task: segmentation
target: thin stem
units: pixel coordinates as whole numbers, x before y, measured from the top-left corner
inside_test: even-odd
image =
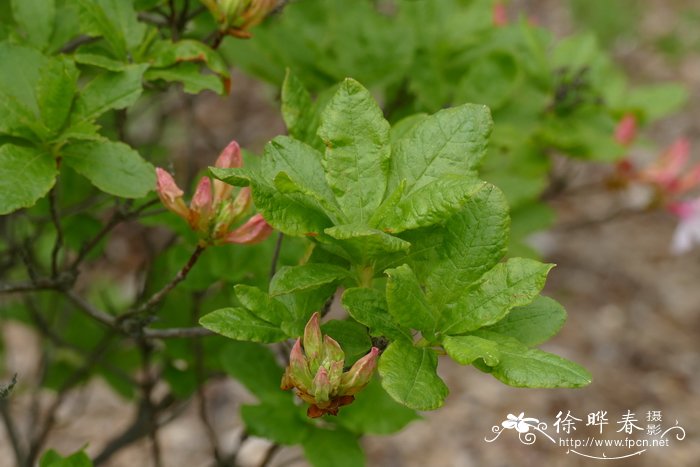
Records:
[[[220,466],[222,462],[221,451],[217,435],[208,415],[208,407],[205,389],[206,377],[204,363],[204,352],[201,339],[194,339],[192,342],[192,350],[194,358],[194,370],[197,383],[197,397],[199,417],[210,445],[212,456]],[[201,312],[201,305],[204,294],[193,294],[192,319],[192,323],[197,324]]]
[[[7,400],[1,398],[0,403],[0,416],[1,416],[18,466],[24,465],[25,461],[25,453],[20,440],[20,436],[9,409]]]
[[[192,338],[212,336],[214,333],[206,328],[196,327],[190,328],[178,328],[156,329],[144,329],[143,332],[144,337],[165,339],[170,338]]]
[[[34,464],[50,432],[55,424],[57,411],[62,405],[69,390],[87,376],[96,363],[107,349],[113,336],[112,332],[105,335],[85,361],[83,365],[71,374],[64,382],[59,389],[56,397],[53,402],[46,411],[47,415],[41,428],[32,438],[30,445],[29,452],[26,458],[26,465],[30,466]]]
[[[271,262],[270,270],[269,274],[269,278],[272,279],[276,273],[277,265],[279,258],[284,234],[280,232],[277,237],[277,238],[273,255]]]
[[[58,256],[60,251],[63,246],[63,231],[61,226],[57,203],[57,196],[58,184],[56,184],[50,191],[48,198],[51,218],[56,231],[56,237],[51,256],[51,269],[53,278],[58,276]]]
[[[181,282],[186,279],[187,275],[195,264],[206,247],[198,244],[197,246],[187,262],[179,272],[175,276],[175,277],[160,290],[154,294],[143,304],[137,308],[136,313],[139,314],[149,310],[156,306],[159,303]]]

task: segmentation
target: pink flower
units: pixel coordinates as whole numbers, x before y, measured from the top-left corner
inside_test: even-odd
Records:
[[[700,198],[688,201],[681,201],[673,203],[668,206],[669,211],[678,216],[680,221],[674,233],[671,245],[671,252],[678,255],[689,252],[696,244],[700,244]]]
[[[650,183],[658,188],[663,193],[669,195],[678,195],[686,192],[696,187],[700,184],[700,163],[694,166],[688,170],[684,170],[690,155],[690,142],[686,139],[680,138],[671,145],[655,163],[640,171],[637,176],[639,180]]]
[[[189,206],[183,200],[183,192],[176,184],[172,176],[162,168],[156,168],[157,182],[157,192],[164,206],[187,221],[191,228],[199,234],[201,243],[205,245],[214,245],[228,243],[254,244],[265,240],[270,234],[272,229],[260,214],[256,214],[238,228],[231,230],[232,226],[242,220],[251,205],[250,188],[243,188],[233,198],[234,187],[218,180],[213,181],[207,176],[201,177]],[[241,167],[243,163],[239,146],[234,140],[221,152],[214,165],[219,168]]]
[[[632,114],[626,114],[619,122],[615,130],[615,140],[623,146],[628,146],[636,139],[637,127],[637,122],[635,116]]]

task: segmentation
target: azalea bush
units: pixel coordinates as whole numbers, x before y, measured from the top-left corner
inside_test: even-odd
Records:
[[[222,0],[201,2],[148,0],[14,0],[0,5],[0,209],[4,234],[0,243],[2,325],[21,323],[41,337],[39,370],[8,374],[0,396],[0,414],[18,466],[97,466],[141,438],[149,438],[153,465],[162,465],[159,428],[177,418],[188,401],[196,400],[216,465],[235,465],[240,447],[251,434],[273,442],[265,463],[279,446],[300,445],[312,466],[364,465],[361,436],[390,434],[443,405],[450,390],[437,372],[441,359],[472,366],[508,385],[527,388],[575,388],[589,384],[592,376],[580,365],[537,348],[560,330],[567,316],[563,306],[541,293],[553,265],[538,261],[525,242],[528,233],[549,226],[550,214],[542,196],[560,189],[551,164],[552,155],[616,162],[625,182],[656,183],[679,193],[698,183],[695,175],[666,183],[687,150],[676,146],[661,167],[634,171],[623,162],[637,127],[677,109],[685,95],[676,85],[632,89],[589,34],[556,41],[543,28],[510,18],[503,5],[482,1],[417,2]],[[208,130],[169,124],[173,99],[191,116],[194,96],[205,93],[225,95],[237,85],[229,70],[237,67],[274,85],[288,134],[274,137],[259,155],[233,141],[196,155],[199,164],[190,168],[171,154],[173,135]],[[101,445],[63,457],[47,443],[66,397],[97,377],[134,407],[133,423]],[[231,452],[208,420],[207,383],[233,377],[258,400],[239,410],[245,430]],[[26,398],[32,403],[32,423],[23,423],[12,402]],[[51,393],[49,402],[35,394]]]

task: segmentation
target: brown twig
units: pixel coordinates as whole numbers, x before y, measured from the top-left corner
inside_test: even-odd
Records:
[[[277,265],[279,258],[284,234],[280,232],[278,234],[273,255],[270,268],[269,277],[270,281],[274,276],[277,269]]]
[[[58,214],[57,197],[58,183],[50,190],[48,198],[51,217],[56,233],[56,237],[51,255],[51,273],[54,278],[58,276],[58,256],[60,251],[63,246],[63,231],[61,225],[59,213]]]
[[[196,263],[202,253],[207,247],[198,244],[187,262],[178,272],[173,279],[160,290],[151,296],[148,300],[135,310],[134,314],[139,314],[150,310],[163,300],[177,285],[185,279],[192,268]]]

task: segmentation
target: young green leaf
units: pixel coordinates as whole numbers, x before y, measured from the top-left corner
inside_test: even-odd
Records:
[[[240,308],[223,308],[212,312],[202,317],[199,322],[204,327],[212,331],[235,340],[248,341],[266,343],[279,342],[285,340],[288,336],[280,329],[279,325],[270,323],[258,317],[246,309]]]
[[[500,354],[498,344],[492,341],[475,336],[469,335],[465,336],[446,336],[443,341],[443,346],[448,355],[455,361],[463,365],[469,365],[481,357],[488,366],[494,366],[499,363]]]
[[[443,222],[461,209],[468,200],[487,185],[486,182],[481,181],[472,176],[446,175],[433,180],[395,201],[390,198],[376,211],[370,223],[382,230],[393,233],[399,233],[406,230],[429,226]]]
[[[373,289],[362,287],[346,289],[342,296],[342,304],[349,312],[354,319],[368,327],[372,336],[383,336],[393,340],[404,339],[408,341],[412,341],[412,336],[408,330],[398,325],[389,313],[385,295],[383,292]]]
[[[366,227],[360,224],[349,224],[347,225],[340,225],[324,229],[329,238],[320,237],[319,241],[327,248],[333,247],[331,251],[348,260],[361,264],[368,264],[374,259],[394,253],[408,251],[410,243],[397,237],[390,235],[379,230]]]
[[[268,294],[255,287],[242,284],[235,285],[236,296],[243,305],[255,315],[267,321],[275,324],[279,324],[292,318],[291,314],[284,304],[273,298]]]
[[[479,284],[475,287],[466,291],[453,306],[448,306],[443,314],[438,328],[442,334],[455,335],[481,328],[495,323],[504,318],[513,307],[525,305],[532,302],[544,285],[547,274],[554,265],[540,263],[536,261],[522,258],[513,258],[505,263],[501,263],[485,274]]]
[[[11,0],[13,16],[15,21],[23,30],[27,37],[28,43],[41,50],[45,50],[49,44],[54,27],[56,12],[56,0]]]
[[[414,273],[408,265],[403,265],[393,269],[389,269],[385,271],[388,277],[386,288],[386,297],[390,314],[398,323],[404,326],[422,331],[429,334],[433,332],[437,324],[438,315],[428,301]]]
[[[83,450],[74,453],[67,457],[64,457],[54,450],[48,450],[41,458],[39,462],[39,467],[92,467],[93,463]]]
[[[591,374],[579,365],[563,358],[537,349],[529,348],[515,339],[490,332],[478,332],[474,335],[497,342],[499,354],[499,362],[494,366],[485,365],[474,362],[476,367],[483,371],[491,374],[505,384],[516,387],[541,388],[572,388],[585,386],[591,383]]]
[[[155,170],[151,164],[147,162],[134,150],[125,144],[111,141],[87,141],[70,143],[62,151],[63,161],[69,166],[88,179],[99,189],[112,195],[128,198],[141,198],[156,187]]]
[[[298,78],[287,68],[281,92],[281,112],[289,133],[293,137],[298,140],[311,145],[316,137],[316,132],[319,124],[318,119],[318,115],[313,108],[313,103],[309,93]]]
[[[530,304],[512,309],[506,317],[495,324],[483,329],[515,338],[522,343],[528,346],[533,346],[541,344],[556,334],[562,327],[566,319],[566,311],[557,301],[545,296],[539,296]]]
[[[78,71],[73,62],[64,57],[57,57],[49,60],[44,68],[42,68],[36,90],[38,105],[42,120],[47,128],[54,134],[58,133],[66,121],[72,109],[72,105],[77,87]]]
[[[458,107],[442,110],[426,118],[411,128],[407,135],[398,142],[392,158],[390,186],[395,186],[401,180],[407,180],[407,193],[418,189],[433,181],[447,175],[463,176],[473,173],[485,153],[492,125],[489,109],[482,105],[466,104]]]
[[[303,265],[290,267],[286,266],[279,269],[270,283],[270,292],[272,296],[275,296],[313,289],[329,284],[336,283],[347,277],[348,271],[344,268],[330,264],[308,263]]]
[[[416,250],[428,249],[434,253],[425,259],[421,266],[428,270],[425,281],[428,298],[438,310],[445,304],[454,301],[467,288],[495,266],[505,253],[508,242],[508,228],[509,224],[508,205],[502,192],[492,185],[488,185],[476,193],[465,205],[461,211],[449,219],[443,228],[439,228],[440,236],[438,243],[429,243],[434,240],[430,237],[419,238],[415,246]]]
[[[226,88],[220,78],[215,75],[203,73],[200,66],[194,63],[188,62],[184,62],[167,68],[157,69],[152,68],[147,70],[144,74],[144,78],[148,81],[156,81],[160,80],[168,82],[179,82],[183,84],[183,88],[186,93],[193,94],[198,94],[205,90],[210,90],[221,95],[225,94]]]
[[[24,147],[11,144],[0,145],[0,215],[4,215],[21,208],[32,206],[53,187],[58,172],[55,159],[49,154],[41,149]]]
[[[74,123],[93,120],[108,110],[125,108],[133,104],[142,93],[142,76],[149,65],[130,65],[120,72],[105,72],[100,74],[82,88],[75,103],[75,111],[70,120]]]
[[[409,342],[399,340],[391,343],[385,350],[380,358],[378,367],[382,380],[382,386],[397,402],[416,410],[433,410],[441,407],[449,391],[447,387],[436,373],[438,361],[437,356],[432,349],[415,347]]]
[[[390,154],[389,135],[389,124],[384,118],[380,109],[366,88],[352,79],[346,79],[324,110],[318,134],[327,146],[323,161],[326,171],[326,178],[333,191],[340,206],[345,214],[361,223],[365,223],[381,202],[386,188],[388,167]]]

